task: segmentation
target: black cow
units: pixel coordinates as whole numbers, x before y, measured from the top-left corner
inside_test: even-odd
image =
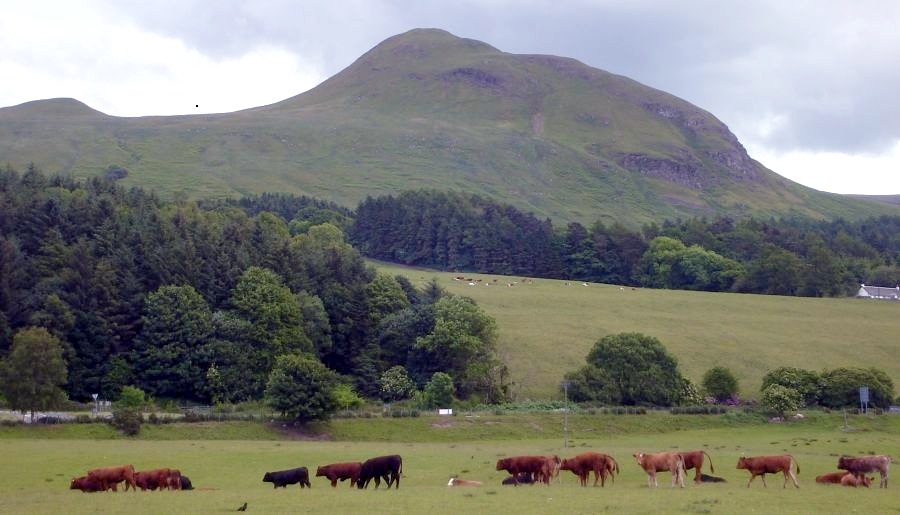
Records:
[[[376,490],[380,485],[380,479],[384,479],[389,489],[394,482],[396,489],[399,489],[400,476],[402,471],[402,458],[398,455],[390,455],[388,456],[381,456],[367,460],[362,465],[357,483],[359,489],[367,488],[370,481],[374,478]]]
[[[188,476],[180,475],[181,490],[193,490],[194,488],[192,485],[191,481]]]
[[[264,475],[263,482],[273,482],[274,488],[281,487],[285,487],[290,484],[300,484],[301,488],[311,487],[308,476],[308,472],[306,466],[293,469],[273,472],[268,472]]]
[[[502,481],[502,485],[510,485],[529,484],[533,484],[534,482],[532,475],[529,473],[521,473],[516,476],[509,476]]]

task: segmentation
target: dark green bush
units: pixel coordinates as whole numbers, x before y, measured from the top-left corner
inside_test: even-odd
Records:
[[[874,368],[852,368],[848,367],[824,371],[820,377],[821,385],[821,404],[830,408],[853,407],[859,406],[859,387],[868,386],[870,393],[870,406],[885,409],[889,407],[894,396],[894,386],[892,381],[885,372]]]
[[[140,411],[132,409],[120,408],[113,411],[113,417],[111,422],[112,426],[129,436],[136,436],[140,431],[143,417]]]
[[[675,357],[671,355],[657,338],[637,333],[619,333],[605,336],[596,342],[586,358],[586,366],[565,376],[569,383],[569,397],[576,401],[594,401],[608,404],[670,406],[683,402],[685,380],[678,369]]]
[[[736,396],[738,391],[738,383],[736,377],[727,367],[717,366],[708,370],[704,375],[702,381],[702,385],[706,393],[718,402],[724,402],[729,400]]]

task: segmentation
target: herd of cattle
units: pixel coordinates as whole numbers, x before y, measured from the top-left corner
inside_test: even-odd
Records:
[[[192,490],[193,486],[189,478],[183,475],[177,469],[163,468],[145,471],[135,471],[133,466],[129,464],[124,466],[108,467],[89,470],[86,475],[72,479],[70,489],[76,489],[85,492],[117,491],[118,484],[124,482],[126,491],[130,488],[135,491],[139,487],[142,491],[151,490]]]
[[[557,456],[516,456],[497,460],[496,469],[508,472],[510,476],[502,481],[502,485],[512,485],[542,483],[548,485],[564,470],[570,471],[579,478],[581,486],[587,486],[592,472],[594,477],[593,486],[604,486],[608,477],[613,481],[619,473],[619,464],[611,455],[595,452],[587,452],[562,460]],[[136,472],[131,464],[90,470],[83,476],[72,480],[70,487],[84,492],[117,491],[118,483],[125,482],[125,490],[189,490],[193,488],[189,479],[178,470],[166,468]],[[362,462],[335,463],[318,467],[315,477],[326,477],[335,488],[338,481],[350,480],[350,486],[365,490],[373,479],[376,490],[384,479],[388,489],[392,486],[399,490],[403,459],[398,455],[376,457]],[[702,470],[705,460],[709,461],[710,472],[715,472],[711,457],[704,451],[679,452],[673,451],[653,454],[636,453],[632,456],[647,475],[648,486],[658,487],[656,473],[671,472],[671,485],[683,487],[686,471],[695,469],[694,482],[724,482],[724,479],[704,474]],[[841,456],[838,461],[838,471],[816,477],[816,482],[838,484],[854,487],[869,487],[874,478],[865,474],[876,472],[880,474],[880,487],[886,488],[891,458],[883,454],[858,457]],[[789,478],[798,489],[799,464],[791,455],[740,457],[735,468],[747,470],[751,475],[748,488],[758,475],[766,487],[765,475],[783,473],[785,489]],[[307,467],[265,473],[262,481],[272,483],[275,488],[298,484],[302,488],[311,487]],[[481,486],[483,482],[452,477],[447,486]]]
[[[613,457],[603,453],[587,452],[561,461],[558,456],[517,456],[498,460],[495,470],[505,470],[511,475],[501,484],[541,483],[550,484],[553,478],[558,476],[560,470],[567,470],[579,477],[581,486],[587,486],[590,474],[594,475],[593,485],[605,486],[607,476],[613,480],[619,471],[619,465]],[[711,457],[703,450],[686,452],[638,453],[633,454],[634,459],[647,475],[648,486],[657,487],[657,472],[671,472],[671,485],[684,487],[684,477],[687,470],[695,469],[694,482],[725,482],[722,478],[703,474],[702,469],[705,459],[709,460],[710,471],[715,473]],[[869,487],[874,478],[865,475],[877,471],[881,475],[880,487],[886,488],[891,460],[890,456],[879,455],[858,457],[843,456],[839,458],[837,467],[839,471],[815,477],[818,483],[835,483],[853,487]],[[751,475],[748,488],[757,476],[761,477],[765,487],[765,474],[784,474],[784,488],[789,478],[795,487],[800,488],[794,469],[799,475],[799,465],[791,455],[740,457],[735,468],[747,470]],[[481,482],[451,478],[447,486],[479,486]]]

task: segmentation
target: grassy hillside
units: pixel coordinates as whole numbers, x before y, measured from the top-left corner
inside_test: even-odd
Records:
[[[33,162],[46,171],[96,176],[112,164],[129,170],[124,184],[148,186],[166,194],[183,191],[194,197],[215,197],[275,191],[307,194],[353,207],[366,196],[413,188],[451,189],[487,195],[543,217],[586,222],[617,220],[633,227],[647,221],[701,215],[803,215],[853,218],[900,211],[898,207],[814,191],[782,178],[751,159],[728,128],[708,112],[664,92],[563,57],[507,54],[482,42],[459,38],[441,30],[415,30],[385,40],[338,74],[312,90],[272,105],[227,114],[129,118],[110,117],[72,99],[38,101],[0,110],[0,162],[23,168]]]
[[[473,298],[498,321],[500,333],[499,350],[510,367],[515,393],[521,398],[561,397],[557,387],[564,373],[584,365],[584,358],[594,342],[608,333],[639,332],[655,336],[677,357],[683,373],[697,383],[708,368],[717,365],[728,366],[738,377],[743,396],[756,397],[763,373],[778,366],[793,366],[816,370],[845,366],[875,366],[884,370],[900,386],[900,362],[897,335],[900,331],[900,303],[842,299],[827,299],[643,289],[543,279],[525,281],[519,277],[465,274],[467,278],[482,279],[476,287],[452,278],[461,274],[412,269],[377,263],[379,270],[406,276],[418,286],[435,277],[447,291]]]

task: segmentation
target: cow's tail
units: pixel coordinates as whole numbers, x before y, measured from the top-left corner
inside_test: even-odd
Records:
[[[713,474],[715,472],[714,469],[712,461],[710,455],[705,451],[701,451],[707,458],[709,462],[710,466],[710,470]]]
[[[400,457],[399,462],[399,468],[398,473],[401,474],[402,474],[402,457]]]
[[[793,463],[796,467],[796,473],[798,474],[800,473],[800,469],[799,464],[795,458],[791,455],[788,455],[791,459]]]
[[[608,458],[613,462],[614,466],[614,470],[617,475],[619,474],[619,465],[615,459],[611,456]]]

